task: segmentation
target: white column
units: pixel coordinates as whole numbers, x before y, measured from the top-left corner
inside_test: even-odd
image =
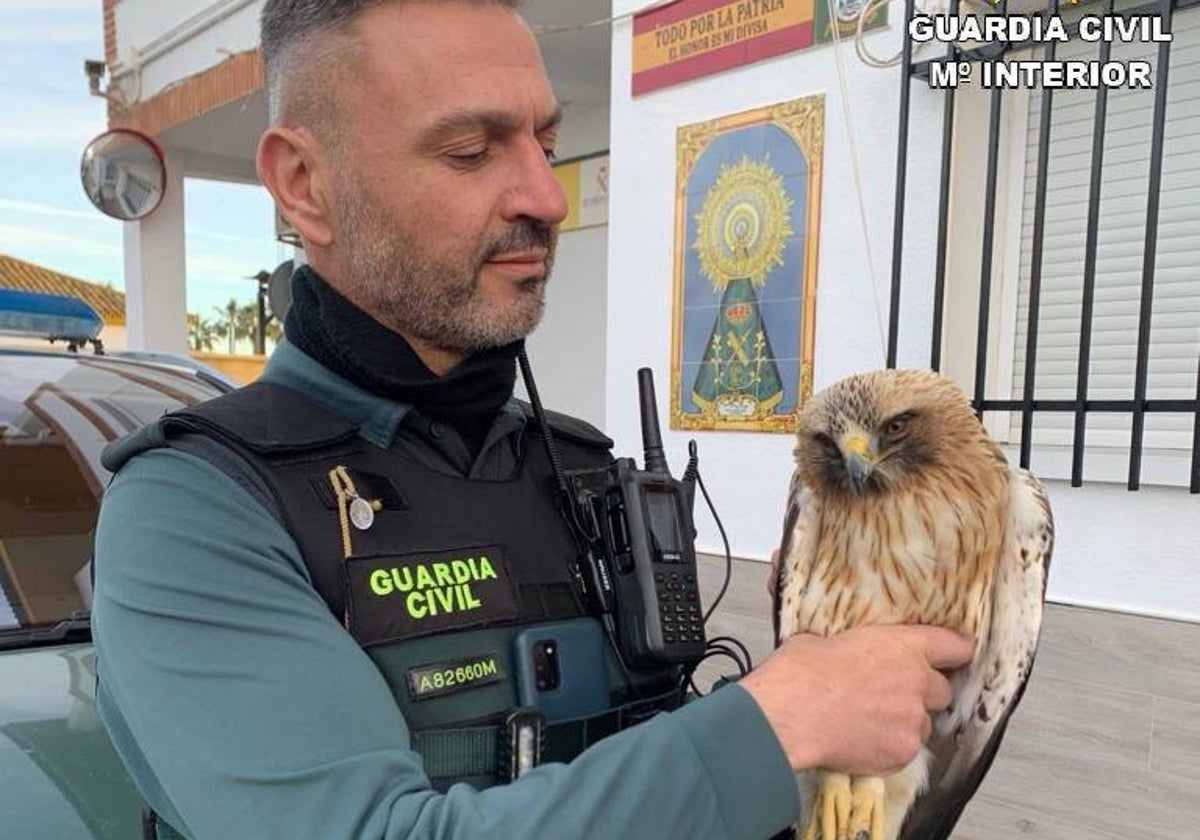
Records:
[[[166,184],[163,198],[158,208],[149,216],[139,221],[126,223],[124,234],[125,286],[128,349],[187,354],[185,239],[184,212],[184,164],[179,154],[166,150]]]

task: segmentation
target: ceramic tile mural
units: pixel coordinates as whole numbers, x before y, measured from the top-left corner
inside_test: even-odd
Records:
[[[797,410],[811,393],[824,108],[823,96],[811,96],[679,128],[677,138],[677,174],[671,402],[672,429],[732,429],[791,433]]]

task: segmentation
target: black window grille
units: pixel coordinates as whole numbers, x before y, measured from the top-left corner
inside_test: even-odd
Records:
[[[1073,413],[1071,485],[1081,486],[1088,415],[1101,412],[1130,415],[1128,488],[1135,491],[1140,486],[1146,415],[1161,412],[1193,414],[1189,492],[1200,493],[1200,356],[1197,360],[1195,397],[1182,399],[1147,399],[1147,390],[1163,160],[1164,133],[1172,42],[1159,42],[1153,76],[1154,97],[1135,368],[1131,399],[1092,399],[1089,394],[1101,176],[1103,171],[1108,90],[1099,86],[1095,98],[1086,241],[1083,270],[1076,391],[1073,399],[1039,399],[1035,391],[1038,348],[1038,327],[1044,251],[1048,162],[1052,154],[1053,88],[1043,89],[1041,99],[1023,388],[1019,399],[990,399],[985,396],[993,280],[993,245],[995,236],[998,169],[1003,89],[990,90],[989,141],[985,181],[973,403],[977,411],[1020,413],[1020,465],[1029,468],[1036,414],[1047,412]],[[956,90],[950,86],[940,93],[927,85],[931,64],[942,62],[977,62],[1001,58],[1011,47],[1000,43],[966,51],[950,44],[943,56],[914,63],[911,38],[905,37],[901,58],[901,81],[887,366],[896,367],[900,323],[906,183],[911,92],[915,85],[922,95],[944,96],[932,337],[930,367],[941,370],[948,241],[948,219]],[[1177,11],[1200,4],[1200,0],[1160,0],[1134,8],[1114,9],[1114,0],[1102,0],[1091,13],[1126,16],[1156,14],[1162,18],[1164,32],[1170,32]],[[1056,41],[1037,46],[1048,60],[1055,60]],[[915,13],[915,0],[906,0],[905,33]],[[1102,40],[1098,46],[1100,62],[1109,59],[1111,44]],[[1197,244],[1196,283],[1200,283],[1200,230],[1195,232]],[[1044,14],[1058,14],[1061,0],[1051,0]],[[1008,14],[1008,0],[1002,0],[991,14]],[[958,14],[958,0],[950,0],[949,15]],[[1074,37],[1078,25],[1066,28]]]

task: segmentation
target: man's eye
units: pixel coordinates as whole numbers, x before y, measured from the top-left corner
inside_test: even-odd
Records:
[[[557,160],[557,154],[553,148],[545,148],[544,146],[543,150],[545,154],[547,160],[552,162]]]
[[[487,150],[450,153],[448,156],[456,163],[469,165],[481,163],[487,156]]]

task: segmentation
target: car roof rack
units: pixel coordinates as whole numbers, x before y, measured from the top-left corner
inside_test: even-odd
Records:
[[[104,322],[93,308],[79,299],[55,294],[0,288],[0,334],[28,338],[41,338],[50,342],[65,341],[70,352],[77,352],[80,347],[91,344],[95,354],[103,354],[103,345],[99,337]]]

